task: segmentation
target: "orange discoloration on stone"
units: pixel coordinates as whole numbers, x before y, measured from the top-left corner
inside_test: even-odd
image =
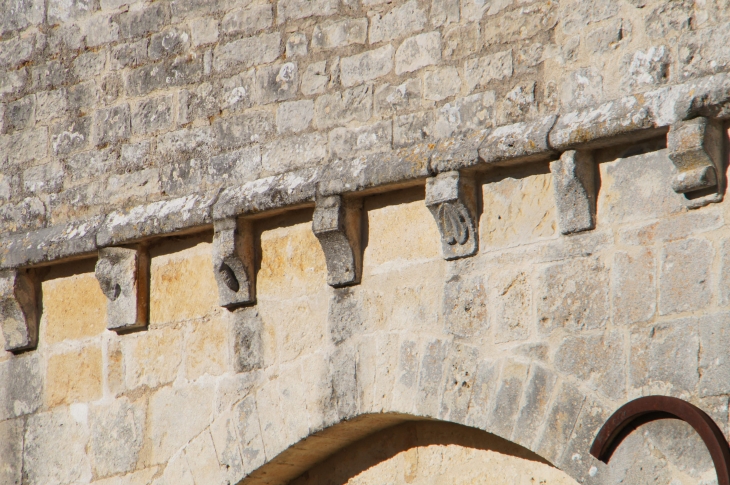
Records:
[[[102,395],[102,354],[99,346],[94,345],[85,347],[80,350],[75,350],[53,355],[49,358],[47,366],[45,402],[48,407],[53,407],[65,404],[98,400]]]
[[[45,323],[42,327],[41,340],[46,344],[51,344],[67,340],[79,339],[100,334],[106,329],[106,311],[107,299],[102,292],[98,283],[93,273],[83,273],[46,280],[42,283],[44,314]]]

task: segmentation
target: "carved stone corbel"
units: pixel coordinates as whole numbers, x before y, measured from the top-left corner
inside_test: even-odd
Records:
[[[478,249],[478,240],[476,216],[477,206],[476,185],[473,180],[456,171],[452,171],[439,174],[427,180],[425,202],[436,221],[441,235],[442,251],[444,259],[451,260],[470,256],[476,253]]]
[[[553,184],[560,232],[565,235],[595,229],[596,199],[596,165],[591,152],[570,150],[563,153],[559,160],[551,162],[550,167],[553,177]]]
[[[99,249],[98,259],[95,269],[95,275],[103,292],[107,298],[107,328],[119,332],[129,331],[145,327],[148,322],[149,296],[149,256],[145,247],[133,248],[110,247]]]
[[[360,283],[362,267],[361,240],[361,226],[362,204],[361,200],[345,201],[341,195],[327,196],[317,198],[312,227],[315,235],[319,240],[325,256],[328,273],[328,285],[335,287],[341,287]]]
[[[250,304],[255,303],[254,244],[252,222],[233,217],[214,221],[213,258],[214,272],[218,288],[220,306],[231,309]]]
[[[723,146],[723,135],[721,125],[717,122],[701,117],[690,120],[681,121],[671,126],[667,138],[667,145],[670,157],[678,171],[672,182],[672,187],[675,192],[686,195],[688,199],[688,207],[693,208],[701,207],[710,203],[722,201],[724,190],[724,168],[722,160]]]
[[[40,313],[40,285],[36,275],[30,270],[13,269],[0,272],[0,322],[5,342],[5,351],[18,352],[36,347],[38,342],[38,333]]]

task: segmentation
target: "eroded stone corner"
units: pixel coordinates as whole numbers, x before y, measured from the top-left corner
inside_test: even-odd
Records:
[[[32,270],[20,269],[0,270],[0,322],[5,342],[5,351],[18,352],[35,348],[38,342],[38,333],[40,313],[39,303],[40,297],[40,285],[37,276]]]
[[[213,258],[214,272],[218,288],[220,306],[227,308],[231,310],[244,305],[255,303],[256,296],[255,289],[253,228],[251,221],[241,220],[234,217],[214,221]]]
[[[312,226],[315,235],[319,240],[325,256],[328,274],[327,279],[330,286],[341,287],[360,283],[362,269],[361,236],[362,200],[346,200],[340,195],[317,197]]]
[[[551,162],[550,167],[553,177],[553,185],[560,232],[565,235],[594,229],[596,224],[596,164],[590,151],[579,151],[571,150],[563,153],[559,159]]]
[[[720,123],[704,117],[699,117],[691,120],[677,122],[671,126],[667,136],[667,144],[670,157],[678,171],[672,182],[672,187],[675,192],[683,194],[687,197],[687,205],[690,209],[704,206],[710,203],[722,201],[725,185],[723,160],[723,133]]]
[[[148,325],[149,303],[149,255],[146,247],[139,246],[135,248],[111,247],[99,249],[98,260],[95,269],[95,275],[103,292],[107,298],[107,329],[123,332],[142,328]]]
[[[449,260],[457,259],[474,255],[478,249],[477,218],[476,219],[477,203],[476,185],[474,180],[457,171],[452,171],[439,174],[427,180],[425,202],[435,219],[441,235],[442,252],[444,259]]]

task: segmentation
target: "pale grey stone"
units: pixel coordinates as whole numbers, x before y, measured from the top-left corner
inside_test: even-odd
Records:
[[[91,18],[86,25],[86,45],[89,47],[94,47],[117,41],[120,35],[120,29],[118,24],[108,17],[99,15]]]
[[[701,397],[724,395],[728,394],[728,390],[730,379],[730,361],[725,350],[730,342],[730,314],[722,313],[701,317],[699,321],[700,353],[699,368],[700,378],[699,383],[700,387],[699,392]]]
[[[316,127],[320,129],[341,126],[353,121],[365,122],[369,120],[372,112],[373,98],[373,91],[371,85],[363,85],[336,93],[318,97],[315,101],[314,108],[314,122]]]
[[[287,38],[285,53],[287,59],[306,56],[308,52],[307,45],[307,39],[306,34],[300,32],[290,35],[288,39]]]
[[[120,398],[107,405],[93,405],[90,410],[89,417],[89,427],[91,434],[90,447],[89,452],[95,476],[100,477],[129,472],[135,469],[144,438],[145,412],[145,406],[138,403],[131,402],[126,398]]]
[[[225,15],[221,22],[221,31],[226,34],[242,34],[247,36],[264,30],[270,27],[273,23],[273,6],[268,4],[262,5],[254,5],[246,8],[233,10]]]
[[[72,63],[72,70],[75,76],[79,79],[90,79],[102,73],[106,65],[106,58],[107,54],[105,50],[101,50],[97,52],[87,52],[78,56]]]
[[[64,116],[67,106],[67,93],[65,89],[56,89],[58,90],[46,91],[36,93],[36,103],[35,116],[37,121],[44,121]],[[0,132],[4,123],[0,120]]]
[[[420,143],[434,136],[434,122],[436,115],[433,111],[423,112],[400,116],[394,118],[393,141],[394,147],[399,148],[407,147],[417,143]]]
[[[443,392],[446,362],[445,361],[449,351],[449,343],[444,340],[432,340],[426,342],[420,366],[417,401],[416,405],[419,415],[437,418],[440,410],[441,397],[440,393]]]
[[[159,32],[168,20],[167,5],[163,3],[154,3],[145,8],[132,10],[128,10],[112,17],[115,23],[119,26],[119,30],[123,38],[134,38],[143,36],[150,33]]]
[[[659,313],[663,315],[703,309],[709,305],[712,297],[712,289],[713,281],[711,267],[714,255],[714,251],[710,242],[706,240],[693,238],[669,243],[665,246],[661,256],[659,283]]]
[[[154,34],[153,34],[149,40],[148,55],[149,59],[153,60],[157,60],[162,58],[185,53],[190,49],[190,36],[186,31],[175,28],[170,28]]]
[[[360,222],[362,218],[362,212],[361,205],[348,203],[340,196],[318,197],[313,216],[312,229],[322,248],[327,266],[327,283],[335,288],[359,283],[362,269],[362,254],[360,244],[361,238]]]
[[[566,17],[559,10],[557,3],[550,1],[543,1],[534,3],[518,8],[506,10],[493,16],[485,23],[483,31],[485,45],[516,43],[539,35],[543,36],[553,30],[560,20],[565,29]],[[464,14],[462,6],[462,17],[473,17],[469,20],[479,21],[478,15]],[[470,4],[476,8],[477,13],[479,5],[486,6],[481,1],[474,1]],[[600,0],[605,3],[608,0]]]
[[[149,39],[144,38],[134,42],[129,42],[117,45],[111,48],[110,63],[110,70],[118,70],[127,67],[136,67],[141,65],[146,61],[147,57]]]
[[[298,68],[296,63],[290,62],[280,64],[275,64],[265,67],[261,67],[256,70],[256,100],[258,104],[266,104],[278,101],[283,101],[294,98],[296,96],[299,83]]]
[[[95,270],[95,275],[101,287],[102,291],[107,298],[107,329],[118,331],[125,331],[143,327],[147,325],[149,298],[149,256],[144,249],[114,248],[100,248]]]
[[[487,422],[496,394],[497,387],[499,382],[500,369],[499,362],[492,360],[484,360],[478,363],[476,373],[474,380],[474,386],[465,421],[465,424],[483,429],[487,429]]]
[[[560,262],[547,266],[538,273],[538,282],[536,299],[539,328],[541,332],[546,334],[558,328],[562,328],[572,332],[602,328],[606,325],[609,315],[609,306],[608,295],[609,277],[607,269],[600,260],[593,258]]]
[[[5,350],[14,352],[34,348],[37,344],[41,310],[40,291],[40,283],[36,275],[32,270],[16,269],[11,269],[0,272],[0,308],[1,328],[5,345]]]
[[[52,483],[87,483],[91,480],[92,472],[86,449],[89,438],[88,424],[84,421],[88,409],[84,403],[82,413],[71,414],[68,407],[58,407],[55,411],[36,414],[27,419],[23,452],[24,478],[27,484],[42,485]]]
[[[730,40],[730,24],[723,23],[715,27],[689,31],[680,38],[678,53],[680,65],[684,76],[708,74],[726,71],[730,61],[730,57],[724,47]]]
[[[43,405],[43,373],[40,360],[38,355],[28,354],[30,355],[15,357],[0,364],[0,385],[4,390],[0,397],[0,421],[34,413]]]
[[[262,167],[267,174],[277,174],[315,165],[321,163],[327,159],[327,136],[322,133],[312,133],[293,136],[268,143],[262,148]]]
[[[39,128],[25,130],[14,134],[9,137],[8,143],[4,148],[7,152],[7,160],[12,164],[20,165],[29,162],[42,160],[47,156],[48,152],[49,131],[47,127],[37,127]]]
[[[717,229],[724,224],[722,216],[718,212],[702,211],[693,211],[679,214],[659,221],[646,223],[619,231],[619,240],[623,244],[643,246],[661,242],[674,241],[686,238],[693,235],[700,234]]]
[[[493,126],[492,125],[495,101],[495,94],[492,90],[487,92],[474,94],[463,98],[458,98],[451,103],[446,104],[436,111],[431,133],[434,139],[441,139],[457,135],[462,135]]]
[[[421,80],[416,78],[407,80],[402,84],[395,86],[387,84],[376,87],[374,101],[376,113],[382,117],[390,116],[419,109],[421,105]]]
[[[365,17],[360,19],[347,19],[330,22],[326,22],[315,26],[312,36],[312,46],[313,50],[322,49],[331,49],[356,44],[363,44],[366,42],[368,21]]]
[[[555,124],[556,116],[548,116],[529,123],[524,122],[501,126],[489,132],[478,148],[479,157],[486,163],[494,163],[509,160],[524,160],[525,162],[549,159],[552,154],[552,150],[548,142],[548,138],[550,131]]]
[[[442,302],[442,311],[445,329],[449,333],[457,337],[469,339],[485,335],[489,329],[488,308],[486,300],[487,290],[486,292],[484,277],[480,276],[454,275],[444,283]]]
[[[614,331],[602,334],[587,336],[573,336],[564,338],[562,342],[557,349],[554,357],[556,369],[565,374],[573,375],[590,388],[597,391],[613,400],[622,400],[626,393],[625,384],[626,380],[624,338],[620,332]]]
[[[0,69],[7,70],[15,69],[24,63],[31,60],[35,52],[36,38],[35,34],[26,36],[16,36],[4,41],[0,42]]]
[[[326,87],[330,81],[330,77],[327,71],[327,61],[321,61],[310,64],[304,71],[302,75],[301,86],[301,92],[307,96],[324,93]]]
[[[524,272],[520,272],[502,274],[492,279],[493,283],[490,286],[490,307],[494,309],[494,337],[495,343],[513,342],[527,339],[533,327],[532,302],[532,289],[529,276]]]
[[[656,264],[653,251],[649,249],[639,249],[631,252],[621,251],[614,253],[612,272],[613,300],[613,323],[619,325],[626,325],[648,321],[656,314]]]
[[[508,359],[503,363],[498,384],[494,392],[492,411],[487,423],[485,430],[509,440],[513,432],[516,418],[520,409],[520,401],[529,369],[529,366],[514,360]]]
[[[5,12],[0,18],[0,36],[13,31],[24,29],[29,26],[41,24],[44,20],[45,14],[45,2],[40,0],[3,0],[0,4],[0,11]]]
[[[628,92],[647,87],[651,87],[666,83],[668,81],[671,62],[668,47],[663,46],[652,46],[644,51],[640,50],[629,56],[627,55],[623,60],[625,73],[622,82],[623,89]]]
[[[355,155],[362,155],[386,151],[390,149],[393,137],[392,124],[390,121],[384,121],[356,128],[336,128],[331,131],[329,135],[329,145],[330,155],[334,158],[349,158]]]
[[[22,461],[23,441],[24,427],[25,421],[21,419],[17,419],[0,422],[0,483],[11,485],[21,485],[22,475]]]
[[[572,72],[567,75],[562,84],[561,99],[561,103],[564,108],[568,110],[574,110],[596,105],[603,100],[603,79],[598,70],[592,67],[590,68],[582,68]]]
[[[460,19],[460,15],[459,0],[432,0],[430,14],[431,24],[436,27],[453,23],[458,23]]]
[[[630,336],[630,361],[629,381],[631,386],[642,391],[643,394],[654,394],[659,393],[675,396],[686,396],[696,393],[700,378],[699,374],[700,342],[698,331],[698,321],[694,318],[686,318],[681,320],[667,321],[647,327],[632,329]]]
[[[426,24],[426,15],[415,0],[410,0],[401,6],[395,7],[383,15],[376,13],[370,16],[370,20],[369,43],[374,44],[384,41],[388,41],[422,30]]]
[[[575,33],[581,30],[587,25],[611,18],[618,14],[619,6],[617,3],[610,0],[598,0],[590,4],[577,0],[573,0],[560,4],[561,12],[564,16],[562,23],[563,30],[567,33]]]
[[[217,85],[216,94],[220,108],[235,112],[252,107],[256,98],[255,69],[251,69],[221,80]]]
[[[65,175],[63,165],[56,161],[35,166],[26,169],[22,173],[23,183],[23,188],[29,193],[41,193],[56,192],[61,189]]]
[[[366,322],[363,304],[357,290],[352,288],[345,287],[334,289],[330,298],[328,313],[328,322],[331,340],[336,346],[356,335],[360,334],[364,331]],[[341,253],[352,253],[349,241],[341,241],[338,243]],[[345,271],[336,276],[344,276],[343,280],[360,276],[352,271]],[[345,254],[339,261],[349,260],[351,264],[357,263],[355,260],[356,254]],[[353,241],[356,245],[355,247],[359,246],[359,242]]]
[[[720,249],[721,264],[720,271],[720,276],[718,288],[719,292],[719,305],[726,306],[730,304],[730,239],[724,239],[721,244]]]
[[[658,38],[667,37],[679,33],[691,30],[692,19],[694,6],[694,2],[686,0],[678,0],[680,1],[663,2],[656,5],[645,17],[646,31],[650,38]]]
[[[234,310],[231,315],[232,325],[232,339],[231,337],[232,347],[233,367],[236,372],[250,372],[263,367],[264,363],[264,353],[263,338],[264,326],[257,310],[253,308],[242,308]]]
[[[502,102],[500,111],[501,115],[500,124],[509,124],[534,119],[538,113],[538,106],[536,102],[535,95],[536,83],[531,82],[524,84],[519,84],[509,91]]]
[[[254,264],[254,248],[252,228],[250,222],[229,218],[215,221],[214,226],[213,251],[213,270],[218,288],[219,302],[220,306],[230,309],[255,302],[255,278],[253,270]]]
[[[214,43],[218,41],[218,19],[211,17],[202,17],[190,21],[191,40],[193,47]]]
[[[489,83],[510,78],[513,73],[513,59],[511,50],[507,50],[478,58],[465,61],[463,72],[465,83],[468,91],[472,91],[479,87],[486,87]]]
[[[22,92],[28,80],[28,74],[27,69],[24,67],[18,70],[6,72],[0,72],[0,101],[17,95]]]
[[[595,229],[596,191],[595,182],[597,166],[591,152],[571,150],[563,153],[559,159],[550,163],[550,170],[553,176],[553,183],[559,226],[562,234],[570,234]]]
[[[591,31],[586,37],[585,45],[595,54],[602,54],[613,49],[618,49],[623,41],[628,42],[632,31],[632,25],[628,20],[615,18]],[[574,55],[566,54],[566,59],[574,60]],[[579,40],[578,35],[573,38]]]
[[[289,20],[293,20],[315,16],[328,16],[335,13],[339,4],[336,0],[278,0],[277,5],[277,24],[281,24]]]
[[[94,115],[94,124],[93,141],[96,146],[101,146],[118,142],[129,138],[131,131],[131,122],[130,109],[129,105],[125,103],[111,108],[98,110]]]
[[[216,115],[220,113],[220,106],[214,95],[214,89],[210,83],[202,83],[193,90],[181,90],[178,95],[178,123],[185,124],[201,118],[208,118]],[[236,102],[234,104],[231,108],[236,108]],[[238,100],[238,104],[244,100]],[[249,94],[248,90],[243,92]],[[134,127],[134,117],[133,119],[133,129]]]
[[[5,132],[10,132],[23,130],[32,127],[35,123],[36,101],[36,96],[31,94],[20,99],[14,102],[8,103],[5,108],[4,119]]]
[[[282,54],[281,38],[281,34],[277,32],[275,33],[266,33],[253,37],[249,37],[223,44],[219,43],[213,51],[213,68],[217,71],[224,71],[236,68],[247,68],[252,66],[271,62],[278,58]]]
[[[249,473],[262,465],[266,462],[266,457],[263,440],[261,434],[260,420],[255,396],[251,395],[242,400],[234,409],[234,414],[237,425],[238,436],[240,440],[240,450],[244,465],[244,469],[245,473]]]
[[[482,46],[482,38],[479,23],[474,22],[463,25],[457,25],[446,27],[443,32],[442,46],[443,46],[442,58],[446,60],[457,59],[461,59],[475,53],[479,52]]]
[[[257,111],[248,111],[241,114],[225,118],[220,118],[215,121],[213,125],[213,130],[215,134],[216,142],[221,148],[235,148],[257,142],[265,141],[275,130],[275,115],[268,111],[255,110]]]
[[[590,447],[601,428],[611,415],[611,410],[597,400],[586,399],[574,428],[569,442],[562,453],[562,459],[555,464],[571,476],[587,484],[601,483],[606,472],[606,467],[589,453]]]
[[[563,382],[558,389],[558,394],[554,399],[546,419],[542,434],[536,442],[535,452],[552,463],[558,463],[560,458],[570,439],[585,402],[585,396],[578,388],[567,382]]]
[[[439,32],[430,32],[411,37],[404,40],[395,53],[395,73],[399,75],[408,72],[412,72],[429,65],[437,64],[441,59],[441,36]]]
[[[133,134],[137,135],[141,135],[153,133],[171,128],[173,121],[173,95],[167,95],[154,98],[148,98],[134,105],[131,114],[131,129]]]
[[[511,441],[530,449],[537,438],[537,433],[544,421],[550,403],[550,399],[557,380],[557,374],[539,365],[532,364],[523,395],[523,403],[516,418]]]
[[[305,130],[309,128],[312,122],[314,115],[314,102],[310,100],[302,100],[300,101],[284,102],[279,104],[276,115],[277,127],[277,132],[281,134],[288,133],[297,133]]]
[[[389,44],[383,47],[352,56],[341,59],[340,66],[340,75],[343,86],[348,87],[363,83],[386,75],[392,71],[394,63],[393,59],[394,55],[394,48]]]
[[[425,202],[437,223],[441,237],[441,246],[444,259],[449,260],[457,259],[473,255],[478,249],[476,184],[473,179],[456,171],[437,174],[435,177],[427,178]]]
[[[479,349],[470,346],[459,344],[449,345],[449,353],[445,361],[441,408],[438,418],[458,423],[465,423],[476,382],[478,367]]]

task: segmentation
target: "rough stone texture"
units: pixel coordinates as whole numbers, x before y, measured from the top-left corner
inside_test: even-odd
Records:
[[[561,234],[570,234],[595,228],[595,218],[596,196],[595,177],[596,165],[590,152],[570,151],[564,152],[558,161],[551,162],[550,166],[555,194],[559,226]]]
[[[327,281],[330,286],[339,287],[359,283],[362,271],[361,243],[361,222],[362,216],[360,204],[350,203],[337,196],[318,198],[313,217],[312,230],[319,240],[327,263]]]
[[[149,284],[149,259],[146,249],[104,248],[99,250],[99,258],[94,272],[103,292],[108,299],[107,308],[107,328],[119,331],[129,330],[146,326],[148,322]]]
[[[447,172],[428,179],[426,186],[426,204],[433,215],[441,233],[442,252],[445,259],[450,260],[473,255],[478,249],[476,218],[476,205],[477,207],[475,184],[465,176],[455,172]]]
[[[213,266],[218,288],[219,304],[224,307],[231,309],[244,304],[255,302],[255,278],[253,270],[254,260],[254,250],[252,229],[250,223],[231,218],[217,221],[215,223],[215,232],[213,242]]]
[[[708,241],[701,239],[688,239],[669,243],[665,247],[661,257],[659,282],[660,286],[659,312],[663,315],[700,309],[708,305],[711,298],[711,287],[712,283],[711,268],[714,251]]]
[[[2,318],[2,332],[5,343],[5,350],[12,351],[18,351],[32,348],[36,346],[38,341],[38,332],[40,316],[40,297],[37,279],[33,273],[23,270],[7,270],[0,273],[0,318]]]

